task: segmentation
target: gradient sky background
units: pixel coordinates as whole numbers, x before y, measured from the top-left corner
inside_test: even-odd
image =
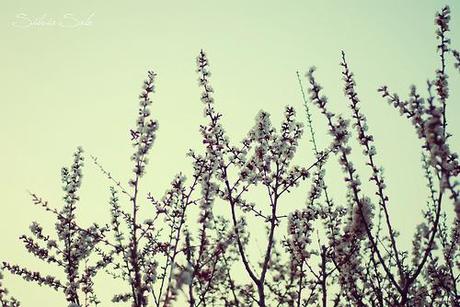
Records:
[[[195,58],[201,48],[207,50],[213,74],[212,81],[218,110],[224,114],[224,124],[231,139],[238,142],[253,125],[255,114],[261,109],[271,112],[274,125],[279,126],[284,105],[296,106],[300,120],[305,119],[295,71],[305,72],[312,64],[318,68],[317,76],[331,102],[332,110],[349,115],[343,95],[339,63],[341,49],[345,50],[351,67],[355,74],[363,109],[376,140],[378,164],[384,166],[394,224],[401,231],[400,244],[408,248],[427,196],[421,167],[419,143],[411,126],[379,96],[376,89],[384,83],[405,98],[412,83],[418,86],[423,94],[426,78],[433,78],[439,60],[436,54],[433,15],[446,3],[452,8],[451,36],[454,48],[460,49],[460,3],[456,1],[357,1],[209,1],[31,1],[3,0],[0,5],[0,36],[3,42],[0,54],[0,107],[0,258],[34,268],[47,268],[26,254],[18,239],[19,234],[27,233],[31,221],[38,220],[48,227],[54,226],[50,216],[32,205],[26,190],[36,192],[58,208],[61,198],[60,167],[69,164],[75,147],[82,144],[88,157],[84,175],[79,216],[83,224],[96,218],[101,222],[108,221],[109,183],[90,162],[89,154],[97,155],[107,169],[126,183],[131,169],[129,131],[134,126],[137,109],[137,96],[148,69],[154,69],[159,75],[152,111],[160,126],[142,190],[161,195],[176,172],[191,170],[185,155],[188,149],[200,147],[198,127],[203,121],[195,70]],[[63,306],[62,298],[52,290],[37,287],[7,275],[7,287],[27,306]],[[459,75],[449,65],[451,90],[448,119],[453,151],[460,152],[460,133]],[[35,19],[42,17],[60,22],[68,12],[78,19],[90,18],[92,25],[76,27],[44,26],[25,26],[19,14]],[[343,199],[342,175],[333,162],[328,181],[338,200]],[[325,146],[331,141],[325,132],[323,118],[314,110],[314,118],[320,145]],[[306,133],[297,160],[308,165],[313,161]],[[284,206],[289,210],[302,206],[307,185]],[[99,287],[104,306],[112,305],[107,301],[112,289],[108,285]],[[447,212],[452,216],[452,207],[447,206]],[[363,160],[356,159],[355,164],[363,164]]]

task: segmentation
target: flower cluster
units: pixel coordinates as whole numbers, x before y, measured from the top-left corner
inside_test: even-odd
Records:
[[[455,61],[454,66],[460,73],[460,52],[457,50],[452,50],[452,55],[453,55],[456,62]]]
[[[2,285],[3,275],[1,271],[0,273],[0,302],[3,307],[18,307],[20,306],[20,302],[13,297],[8,297],[8,290]]]
[[[305,209],[301,211],[297,210],[290,214],[288,222],[288,233],[290,237],[289,242],[290,247],[291,251],[291,257],[293,257],[293,262],[300,263],[307,260],[311,256],[306,247],[311,244],[311,234],[313,230],[312,222],[316,219],[317,215],[315,211],[311,209]]]
[[[366,236],[367,228],[372,228],[372,222],[374,215],[374,206],[371,201],[368,197],[363,197],[358,204],[358,205],[353,207],[353,211],[351,219],[351,224],[349,225],[347,230],[357,237],[362,238]]]
[[[139,96],[140,100],[139,104],[138,117],[136,123],[136,128],[131,130],[133,146],[136,150],[131,157],[135,164],[135,166],[133,170],[136,175],[140,177],[144,174],[145,166],[148,160],[147,160],[146,156],[152,147],[155,139],[155,133],[158,128],[158,123],[150,118],[151,112],[149,107],[152,103],[149,97],[151,93],[153,93],[155,89],[154,83],[156,75],[153,71],[148,71],[148,78],[144,81],[143,90]],[[130,184],[135,184],[132,180]]]

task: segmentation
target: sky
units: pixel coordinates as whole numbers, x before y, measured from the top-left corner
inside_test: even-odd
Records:
[[[0,259],[44,270],[48,268],[27,255],[18,238],[35,219],[52,229],[54,220],[33,205],[27,191],[38,193],[57,208],[61,203],[60,167],[71,164],[72,154],[77,146],[82,145],[87,155],[78,217],[86,224],[96,218],[104,223],[108,217],[109,183],[90,161],[89,155],[97,156],[107,169],[126,182],[131,171],[129,129],[134,127],[137,109],[137,96],[148,69],[158,73],[157,92],[153,97],[152,111],[160,126],[142,190],[144,194],[149,191],[160,195],[178,171],[190,172],[190,161],[184,156],[189,148],[200,149],[199,126],[204,121],[194,59],[202,48],[207,52],[210,62],[217,109],[224,114],[223,123],[231,140],[238,142],[253,125],[255,115],[261,109],[270,112],[275,126],[279,126],[284,106],[291,105],[296,108],[300,120],[305,120],[296,72],[304,73],[311,66],[317,66],[317,77],[335,112],[350,116],[343,93],[339,62],[341,50],[345,50],[351,68],[355,74],[363,111],[369,119],[370,132],[375,136],[379,164],[384,167],[390,200],[390,212],[397,229],[401,232],[399,243],[407,249],[426,202],[426,190],[421,168],[419,143],[410,124],[379,96],[377,88],[384,84],[405,98],[411,85],[415,84],[423,92],[426,80],[433,77],[439,62],[436,52],[434,13],[447,3],[452,9],[451,34],[453,46],[460,49],[460,3],[455,1],[399,0],[375,1],[314,1],[310,0],[272,1],[157,1],[39,1],[3,0],[0,4],[0,36],[4,42],[0,51],[0,140]],[[6,281],[12,293],[21,299],[24,306],[62,306],[62,298],[52,290],[32,286],[8,275]],[[459,75],[449,65],[451,90],[448,119],[452,150],[460,152],[460,112]],[[328,171],[329,184],[339,200],[344,198],[342,175],[333,163]],[[330,141],[323,118],[313,110],[319,145],[325,147]],[[296,162],[312,164],[311,149],[305,135]],[[286,209],[301,207],[307,187],[289,199]],[[107,300],[111,289],[102,287],[100,296]],[[355,164],[364,163],[358,153]]]

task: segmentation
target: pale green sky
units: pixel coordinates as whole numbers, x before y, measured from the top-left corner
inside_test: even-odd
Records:
[[[453,1],[354,1],[209,1],[31,1],[3,0],[0,5],[0,36],[3,42],[0,54],[0,107],[0,138],[2,142],[0,158],[0,258],[37,268],[45,268],[27,255],[17,238],[35,218],[52,227],[50,217],[30,203],[26,189],[36,192],[55,204],[61,200],[60,168],[70,163],[72,151],[81,144],[88,154],[95,154],[108,169],[125,181],[131,168],[128,130],[134,125],[139,90],[148,69],[154,69],[158,74],[157,92],[152,110],[160,125],[143,190],[161,193],[176,172],[189,169],[189,161],[184,158],[187,149],[200,147],[198,126],[203,121],[195,70],[195,58],[201,48],[206,50],[210,60],[217,107],[223,114],[227,132],[237,142],[253,124],[254,115],[262,108],[271,113],[276,126],[287,103],[297,108],[300,118],[304,117],[295,71],[304,71],[311,65],[318,67],[317,77],[324,87],[335,111],[349,114],[343,97],[339,63],[340,50],[345,50],[356,77],[363,110],[368,117],[371,131],[375,135],[379,164],[384,166],[394,221],[401,234],[401,244],[407,247],[425,200],[418,142],[410,125],[377,94],[376,88],[383,84],[405,96],[410,85],[415,84],[422,88],[437,66],[434,13],[446,3],[452,7],[451,37],[454,47],[460,48],[460,3]],[[84,222],[96,217],[103,223],[107,215],[108,183],[87,159],[79,214]],[[10,290],[23,301],[24,306],[64,306],[54,291],[36,287],[14,278],[7,278]],[[450,68],[452,97],[448,108],[450,131],[456,134],[451,140],[453,150],[460,151],[459,95],[460,77]],[[90,18],[91,25],[77,27],[25,25],[25,18],[62,22],[66,13],[81,20]],[[332,189],[343,199],[342,174],[337,170],[328,178]],[[305,136],[297,161],[309,164],[313,160]],[[304,196],[300,193],[294,196],[292,208],[302,206]],[[330,139],[323,130],[318,132],[319,144],[326,145]],[[320,129],[324,128],[323,120],[315,110],[315,122]],[[102,296],[105,300],[111,289],[102,289]]]

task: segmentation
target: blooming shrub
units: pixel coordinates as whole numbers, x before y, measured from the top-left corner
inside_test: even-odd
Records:
[[[34,193],[31,200],[56,217],[54,238],[46,234],[40,223],[34,221],[29,228],[33,236],[20,236],[27,251],[41,260],[57,266],[65,275],[66,281],[3,261],[3,269],[23,278],[62,292],[69,306],[103,305],[127,302],[134,307],[152,306],[165,307],[186,303],[190,307],[213,306],[460,306],[458,283],[460,276],[460,213],[458,156],[449,146],[450,134],[446,115],[449,87],[446,62],[451,54],[456,70],[460,69],[460,53],[452,49],[448,38],[450,11],[446,6],[435,17],[440,65],[432,80],[427,82],[427,96],[423,98],[414,85],[405,101],[384,86],[378,89],[384,99],[410,122],[421,142],[422,164],[427,184],[428,202],[423,214],[424,220],[417,226],[411,251],[401,249],[389,211],[391,202],[377,154],[376,145],[361,107],[354,76],[343,51],[341,61],[344,94],[351,116],[334,113],[312,68],[306,74],[307,92],[298,73],[307,120],[305,124],[298,120],[295,109],[290,106],[285,107],[281,125],[278,129],[272,126],[269,112],[261,111],[256,115],[254,125],[239,143],[232,142],[225,131],[211,85],[210,61],[203,50],[197,58],[197,70],[205,121],[199,128],[203,147],[188,153],[193,170],[189,178],[182,173],[176,174],[165,193],[158,198],[150,192],[145,198],[139,193],[159,125],[151,113],[151,96],[155,91],[156,74],[150,70],[142,88],[135,127],[129,131],[134,152],[131,157],[132,173],[127,186],[117,179],[93,156],[93,161],[111,184],[109,203],[111,219],[105,227],[94,224],[87,228],[79,226],[75,216],[84,160],[82,148],[77,149],[71,167],[62,169],[64,200],[62,209],[55,209]],[[101,270],[125,286],[125,292],[114,293],[112,302],[100,302],[95,293],[94,277]],[[329,190],[326,164],[332,160],[337,157],[347,197],[345,205],[336,201]],[[311,109],[314,105],[323,116],[331,139],[327,148],[318,148]],[[308,133],[314,160],[293,165],[304,130]],[[370,175],[366,178],[374,187],[373,195],[363,188],[362,177],[354,163],[353,150],[361,151]],[[251,256],[255,234],[247,229],[252,220],[264,226],[267,235],[256,234],[263,247],[260,259]],[[284,196],[302,186],[309,188],[302,208],[294,210]],[[0,283],[0,301],[3,306],[20,306],[14,298],[7,299],[6,290]],[[450,219],[443,208],[448,202],[453,205],[454,218]],[[149,216],[141,216],[140,205],[149,205]],[[256,202],[251,201],[251,195],[262,192],[263,196]],[[351,145],[351,137],[357,138],[357,149]],[[226,212],[222,215],[216,204]]]
[[[56,232],[56,239],[46,234],[42,226],[37,222],[32,222],[29,228],[33,236],[22,235],[20,238],[28,252],[43,261],[57,266],[65,273],[66,281],[64,282],[53,276],[40,273],[3,261],[3,268],[28,281],[35,282],[43,286],[47,286],[63,293],[70,306],[87,306],[100,304],[93,290],[93,278],[100,269],[104,268],[111,259],[101,253],[96,261],[91,255],[97,253],[96,246],[104,237],[107,229],[95,224],[88,228],[78,227],[75,214],[79,197],[77,193],[81,185],[83,161],[83,150],[79,147],[74,155],[74,161],[70,168],[63,167],[61,172],[64,194],[64,204],[61,210],[54,209],[45,201],[35,194],[31,194],[34,204],[42,207],[56,218],[55,228]],[[94,265],[89,261],[94,260]]]

